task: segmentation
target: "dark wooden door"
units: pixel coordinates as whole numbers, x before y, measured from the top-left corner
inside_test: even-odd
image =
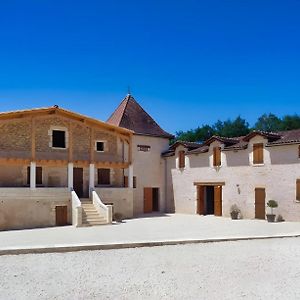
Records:
[[[255,188],[255,218],[258,219],[265,219],[265,189],[263,188]]]
[[[67,206],[56,206],[55,211],[56,209],[56,226],[63,226],[68,224],[68,217],[67,210]]]
[[[203,215],[204,213],[204,186],[199,186],[201,185],[197,186],[197,214]]]
[[[151,188],[144,188],[144,213],[151,213],[153,210],[153,189]]]
[[[83,168],[74,168],[73,171],[73,188],[79,198],[82,197],[83,197]]]
[[[217,216],[222,216],[222,186],[214,186],[214,215]]]

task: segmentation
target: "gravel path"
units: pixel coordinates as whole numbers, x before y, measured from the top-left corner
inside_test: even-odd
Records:
[[[232,242],[147,248],[52,254],[43,254],[11,256],[0,256],[0,299],[96,299],[300,299],[300,238],[286,238],[282,239]]]

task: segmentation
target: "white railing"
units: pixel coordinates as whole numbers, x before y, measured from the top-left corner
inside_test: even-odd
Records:
[[[72,225],[78,227],[82,225],[82,209],[81,202],[76,193],[73,189],[71,192],[72,206]]]
[[[101,200],[99,196],[94,189],[93,191],[92,189],[92,200],[93,204],[100,216],[104,216],[107,224],[113,223],[112,222],[112,207],[104,204]]]

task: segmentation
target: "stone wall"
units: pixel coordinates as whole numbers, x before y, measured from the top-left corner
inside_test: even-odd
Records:
[[[63,205],[68,207],[68,220],[70,224],[72,220],[71,215],[71,194],[67,188],[38,188],[34,190],[30,190],[29,188],[0,188],[0,230],[18,229],[42,227],[55,226],[56,222],[55,215],[55,207]]]
[[[105,129],[94,127],[94,140],[91,144],[91,128],[84,123],[79,121],[75,121],[56,114],[47,116],[38,116],[34,118],[35,126],[35,139],[36,159],[39,160],[68,160],[70,136],[72,135],[73,160],[90,160],[90,147],[93,147],[95,161],[105,161],[122,162],[122,155],[118,152],[121,142],[116,134],[110,133]],[[0,122],[0,158],[10,157],[17,158],[31,158],[31,142],[32,124],[30,118],[6,120]],[[66,130],[66,148],[62,149],[52,148],[52,129]],[[94,142],[98,140],[105,141],[105,151],[100,153],[96,151]],[[72,132],[69,131],[71,127]]]
[[[126,218],[132,218],[133,216],[133,189],[131,188],[95,188],[96,193],[97,193],[101,200],[104,204],[112,204],[113,206],[113,213],[120,213]]]
[[[6,120],[0,122],[0,157],[11,157],[30,158],[31,152],[31,121],[28,119],[22,119],[18,120]]]

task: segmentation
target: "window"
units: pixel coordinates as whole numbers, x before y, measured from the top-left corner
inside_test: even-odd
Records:
[[[263,164],[264,162],[263,145],[263,143],[258,143],[260,144],[254,144],[253,147],[253,164]]]
[[[66,148],[66,132],[62,130],[52,130],[52,147],[57,148]]]
[[[297,179],[296,182],[296,200],[300,201],[300,179]]]
[[[99,152],[104,152],[105,147],[103,146],[105,146],[105,142],[103,141],[96,141],[96,151]]]
[[[42,183],[42,167],[36,167],[36,185],[41,185]],[[27,183],[29,186],[30,182],[30,167],[27,167]]]
[[[145,145],[137,145],[138,149],[138,151],[146,152],[150,151],[151,146]]]
[[[183,150],[181,151],[179,151],[179,168],[185,168],[185,151]]]
[[[221,166],[221,148],[219,147],[214,147],[213,150],[213,166]]]
[[[98,169],[98,184],[101,185],[109,185],[110,183],[110,169]]]
[[[124,187],[128,187],[129,186],[128,181],[128,176],[124,176]],[[133,188],[136,188],[137,184],[136,177],[135,175],[133,178]]]
[[[298,147],[298,158],[300,158],[300,144]]]

